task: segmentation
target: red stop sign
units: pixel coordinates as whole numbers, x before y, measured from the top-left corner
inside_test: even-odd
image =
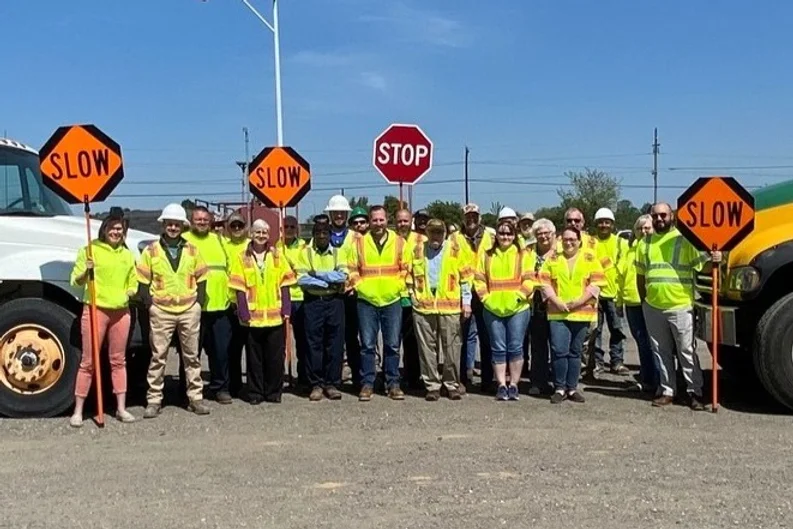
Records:
[[[417,125],[397,124],[392,124],[374,140],[373,165],[389,183],[415,184],[431,169],[433,148],[431,140]]]

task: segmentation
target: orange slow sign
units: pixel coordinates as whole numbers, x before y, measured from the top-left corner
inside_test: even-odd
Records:
[[[677,227],[685,237],[702,251],[729,251],[754,230],[754,197],[733,178],[716,176],[697,179],[678,199]]]
[[[39,151],[40,167],[45,185],[71,204],[97,202],[104,200],[123,178],[123,163],[120,145],[93,125],[74,125],[59,127]]]
[[[252,161],[249,172],[249,187],[254,196],[268,207],[279,208],[294,207],[309,192],[311,176],[309,163],[291,147],[266,147]]]

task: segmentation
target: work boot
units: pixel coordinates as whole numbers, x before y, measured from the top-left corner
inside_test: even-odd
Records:
[[[431,390],[426,392],[425,400],[428,401],[432,402],[437,401],[440,399],[440,391],[436,390]]]
[[[620,364],[613,365],[611,369],[611,373],[614,374],[618,375],[625,376],[630,374],[630,371],[624,364],[620,363]]]
[[[324,392],[325,396],[330,400],[339,400],[342,398],[342,394],[335,386],[325,387]]]
[[[323,397],[323,393],[322,388],[318,387],[314,387],[311,391],[309,396],[309,400],[312,401],[321,401]]]
[[[371,401],[373,394],[373,390],[372,386],[363,386],[360,391],[359,396],[359,401],[366,402]]]
[[[566,399],[566,395],[562,392],[558,391],[555,391],[550,398],[550,402],[553,404],[557,404],[561,403]]]
[[[156,418],[161,412],[161,404],[150,404],[144,409],[143,419],[149,419]]]
[[[669,405],[673,403],[673,397],[668,395],[662,395],[652,400],[652,407],[664,407]]]
[[[567,398],[571,401],[577,403],[583,403],[585,402],[585,398],[582,393],[581,394],[578,390],[568,394]]]
[[[405,395],[402,389],[398,386],[392,386],[388,391],[388,397],[392,400],[404,400]]]
[[[462,398],[463,394],[460,390],[456,388],[452,388],[447,391],[448,397],[450,400],[454,400],[454,401],[463,399]]]
[[[232,402],[232,397],[230,393],[224,392],[218,392],[216,396],[216,401],[220,404],[224,405],[231,404]]]
[[[203,400],[195,400],[190,402],[187,409],[197,415],[206,415],[210,414],[210,408],[205,404]]]
[[[689,394],[689,406],[692,411],[705,411],[705,406],[701,401],[699,397],[693,394]]]

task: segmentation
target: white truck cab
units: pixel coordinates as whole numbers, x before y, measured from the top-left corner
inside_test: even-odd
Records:
[[[81,356],[80,322],[82,290],[70,287],[69,278],[78,250],[87,243],[85,219],[73,214],[70,206],[42,183],[38,154],[34,149],[13,140],[0,138],[0,415],[11,417],[46,417],[62,413],[72,405],[75,379]],[[142,248],[158,236],[145,232],[129,230],[126,243],[137,259]],[[92,237],[96,237],[100,221],[91,221]],[[140,341],[140,333],[136,331],[132,342]]]

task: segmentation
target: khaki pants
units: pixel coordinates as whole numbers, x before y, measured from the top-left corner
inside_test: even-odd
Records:
[[[187,380],[187,395],[190,401],[197,401],[202,399],[203,382],[201,376],[201,366],[199,356],[199,340],[201,313],[201,307],[197,303],[185,312],[176,314],[167,312],[155,306],[150,307],[150,341],[152,352],[152,356],[147,376],[148,387],[147,400],[149,405],[160,405],[163,397],[164,376],[169,348],[174,331],[178,332],[183,362]]]
[[[413,311],[413,323],[418,344],[421,378],[428,391],[439,391],[442,385],[448,389],[459,389],[459,372],[457,364],[461,343],[461,316],[457,314],[448,315],[436,314],[424,314]],[[443,363],[443,375],[439,374],[438,366]]]
[[[694,330],[693,312],[689,310],[661,310],[643,303],[643,312],[653,354],[660,369],[660,392],[665,396],[675,396],[677,392],[677,379],[675,365],[675,357],[681,369],[686,386],[686,392],[701,398],[703,394],[703,375],[696,349]]]

